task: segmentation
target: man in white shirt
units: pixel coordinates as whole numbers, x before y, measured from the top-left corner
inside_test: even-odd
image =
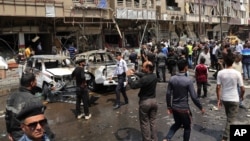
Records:
[[[118,83],[116,87],[116,103],[114,107],[112,108],[116,109],[120,108],[121,105],[120,100],[120,94],[121,92],[124,98],[125,104],[128,104],[128,98],[126,94],[126,87],[124,83],[125,81],[126,83],[126,71],[128,70],[126,60],[125,62],[122,58],[122,56],[120,52],[116,54],[117,64],[116,68],[112,77],[117,75],[118,81]]]
[[[237,39],[235,42],[236,47],[235,45],[235,51],[240,54],[242,54],[243,46],[240,42],[239,44]]]
[[[200,59],[202,58],[206,58],[204,59],[206,60],[204,64],[209,68],[211,64],[210,54],[209,49],[206,45],[204,48],[204,51],[201,52],[198,59],[197,64],[201,63],[200,62]]]
[[[239,103],[240,99],[243,100],[244,93],[245,91],[242,77],[240,73],[236,70],[232,68],[232,65],[234,61],[234,57],[232,53],[229,54],[228,54],[224,57],[224,61],[227,67],[224,69],[218,72],[217,81],[217,86],[216,90],[218,103],[217,104],[219,109],[221,107],[223,103],[227,117],[227,121],[225,129],[223,135],[222,141],[226,141],[228,139],[229,135],[229,131],[230,123],[231,125],[234,121],[237,115],[239,107]],[[239,97],[237,88],[237,84],[239,84],[241,91],[240,97]],[[222,88],[222,92],[221,94],[221,90]]]

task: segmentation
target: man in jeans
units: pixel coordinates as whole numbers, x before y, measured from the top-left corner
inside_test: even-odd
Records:
[[[242,100],[243,100],[244,93],[245,91],[242,77],[240,73],[236,70],[232,68],[232,65],[235,59],[232,53],[225,55],[224,60],[225,63],[227,67],[225,69],[221,70],[218,73],[217,80],[217,84],[216,93],[217,91],[218,108],[220,108],[222,104],[224,105],[227,118],[226,126],[223,135],[222,141],[226,141],[228,139],[229,135],[230,124],[234,122],[238,112],[240,99]],[[239,84],[241,91],[240,98],[239,98],[237,87],[237,84]],[[222,88],[222,92],[221,94],[221,90]]]
[[[89,112],[89,95],[86,83],[85,74],[84,70],[85,60],[83,59],[81,59],[76,62],[80,65],[79,66],[75,68],[75,69],[72,73],[72,78],[74,78],[75,76],[76,82],[76,87],[77,85],[76,94],[76,111],[77,119],[82,119],[80,118],[85,117],[85,119],[89,119],[91,118],[91,114]],[[81,112],[81,102],[85,103],[84,104],[84,113]]]
[[[189,141],[190,136],[191,132],[191,112],[189,107],[188,98],[189,93],[192,99],[192,100],[197,107],[201,110],[202,114],[205,112],[198,98],[194,88],[193,81],[189,78],[185,76],[185,74],[188,69],[188,65],[187,61],[182,59],[183,60],[179,60],[177,64],[178,64],[179,73],[176,75],[171,77],[168,86],[166,95],[166,99],[168,110],[167,109],[168,114],[173,114],[174,119],[175,123],[171,126],[169,131],[167,135],[163,141],[170,141],[172,137],[173,137],[176,131],[183,125],[184,131],[183,140],[185,141]]]
[[[245,45],[245,47],[242,51],[242,57],[243,71],[243,76],[245,80],[249,80],[250,78],[250,50],[249,45]]]

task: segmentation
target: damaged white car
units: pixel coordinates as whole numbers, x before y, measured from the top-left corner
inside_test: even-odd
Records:
[[[68,56],[56,55],[34,55],[26,61],[23,67],[23,73],[32,72],[36,75],[37,83],[37,87],[41,89],[43,94],[44,93],[53,93],[51,94],[60,93],[65,93],[74,91],[75,87],[75,81],[71,79],[71,75],[74,69],[75,69],[75,65]],[[49,89],[52,88],[53,86],[53,89]]]
[[[116,68],[117,61],[115,59],[113,54],[104,50],[91,50],[93,51],[89,51],[79,54],[76,55],[76,60],[81,59],[85,59],[87,65],[85,66],[87,79],[88,84],[88,88],[92,91],[97,91],[100,87],[107,86],[112,86],[117,85],[117,76],[113,77],[113,80],[109,80],[109,79],[113,74],[113,73]],[[132,63],[127,63],[128,69],[134,69],[134,64]]]

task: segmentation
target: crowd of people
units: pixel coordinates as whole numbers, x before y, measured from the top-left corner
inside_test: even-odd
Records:
[[[246,108],[243,103],[245,90],[243,80],[249,80],[250,48],[249,50],[250,45],[247,40],[243,45],[237,41],[232,46],[228,41],[218,42],[214,41],[204,42],[195,42],[189,41],[185,44],[181,43],[174,45],[169,44],[166,40],[162,40],[162,42],[155,44],[145,44],[141,46],[141,51],[139,55],[142,62],[142,73],[144,70],[144,64],[152,64],[153,69],[150,69],[150,73],[156,72],[156,78],[146,79],[148,77],[147,70],[145,75],[139,74],[135,71],[132,71],[134,75],[138,75],[141,79],[134,82],[130,80],[129,83],[132,88],[141,88],[141,89],[138,95],[140,99],[139,106],[139,116],[143,140],[145,141],[152,140],[157,140],[155,133],[156,129],[155,124],[155,115],[157,111],[157,105],[154,99],[156,96],[154,84],[155,84],[155,80],[159,82],[166,82],[169,78],[166,97],[166,101],[168,109],[168,113],[173,115],[175,122],[171,127],[164,141],[169,141],[178,129],[183,126],[184,130],[183,141],[189,141],[191,129],[190,124],[191,111],[189,110],[188,97],[190,95],[194,103],[201,111],[203,113],[205,112],[199,101],[200,97],[207,98],[207,87],[211,85],[208,82],[208,75],[209,71],[216,71],[213,75],[217,82],[216,90],[218,103],[217,105],[219,109],[223,103],[227,118],[227,120],[224,132],[222,136],[222,141],[228,140],[229,136],[229,125],[235,121],[238,112],[238,108]],[[194,69],[194,75],[197,86],[197,91],[194,91],[193,80],[189,78],[189,69]],[[172,76],[166,79],[166,68]],[[203,87],[203,96],[201,96],[201,90]],[[147,105],[145,110],[144,105],[145,103]],[[145,119],[145,114],[147,115]]]
[[[248,42],[243,45],[237,42],[232,46],[225,42],[217,42],[213,41],[200,43],[189,41],[185,44],[181,42],[175,45],[169,44],[167,40],[163,40],[156,44],[143,44],[139,54],[133,49],[129,50],[124,48],[122,52],[116,54],[117,63],[111,81],[114,76],[118,76],[118,83],[115,90],[116,95],[116,100],[113,109],[115,110],[121,108],[120,93],[122,93],[124,100],[124,104],[129,104],[129,99],[126,92],[127,83],[132,89],[136,89],[140,88],[138,95],[139,99],[139,121],[141,129],[142,139],[144,141],[158,140],[156,122],[158,107],[156,98],[157,96],[156,90],[158,82],[168,82],[167,86],[166,97],[167,110],[168,114],[172,114],[175,122],[170,128],[166,136],[162,141],[170,141],[178,129],[184,127],[183,141],[189,141],[191,132],[191,113],[188,101],[189,96],[196,106],[200,109],[202,114],[206,113],[200,102],[201,97],[206,98],[208,95],[207,90],[209,69],[215,70],[214,76],[217,80],[216,92],[217,94],[217,105],[219,109],[223,103],[227,118],[224,132],[222,137],[222,141],[226,141],[229,137],[229,125],[235,121],[239,106],[244,108],[243,101],[245,92],[243,79],[248,80],[250,77],[250,46]],[[20,83],[20,89],[16,92],[12,93],[7,100],[6,107],[6,126],[10,140],[24,141],[29,140],[44,140],[48,141],[54,139],[54,134],[50,129],[44,114],[45,107],[41,101],[34,96],[33,90],[36,85],[36,81],[35,74],[23,74]],[[72,73],[72,78],[76,79],[76,118],[80,119],[83,117],[88,120],[91,116],[89,109],[89,96],[84,71],[85,60],[76,60],[78,65]],[[189,76],[189,69],[194,69],[195,75],[194,75],[197,86],[196,92],[193,81]],[[135,68],[130,70],[126,67],[129,60],[135,64]],[[172,77],[169,78],[165,77],[167,68]],[[84,112],[81,111],[81,102],[84,103]],[[142,67],[139,66],[139,58],[142,62]],[[201,90],[203,87],[203,96],[201,96]],[[132,78],[137,75],[137,79]]]

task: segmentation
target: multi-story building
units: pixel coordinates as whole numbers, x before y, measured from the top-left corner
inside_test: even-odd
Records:
[[[173,40],[184,40],[188,38],[196,40],[200,38],[206,37],[210,39],[220,39],[221,34],[225,36],[230,32],[238,31],[239,27],[243,27],[247,25],[249,16],[248,12],[249,6],[248,0],[0,0],[0,37],[10,42],[14,49],[24,46],[30,42],[35,45],[31,40],[38,36],[47,53],[51,52],[51,47],[55,45],[60,49],[61,46],[65,46],[68,42],[75,42],[78,48],[83,51],[85,50],[102,48],[107,47],[125,47],[123,46],[137,47],[142,43],[152,39],[155,41],[159,41],[164,38]]]
[[[110,12],[111,10],[108,1],[104,0],[35,0],[0,0],[0,37],[8,41],[11,45],[15,49],[26,46],[31,43],[34,47],[37,43],[37,41],[33,43],[32,39],[37,39],[38,36],[44,47],[46,53],[50,53],[53,45],[56,45],[57,47],[61,47],[70,42],[75,42],[77,46],[83,46],[87,49],[90,45],[86,43],[95,43],[95,45],[91,44],[93,46],[101,46],[101,40],[96,39],[102,39],[100,35],[101,35],[103,27],[102,26],[107,24],[113,23],[110,19]],[[86,45],[83,45],[83,41]],[[89,36],[94,35],[96,36]]]

